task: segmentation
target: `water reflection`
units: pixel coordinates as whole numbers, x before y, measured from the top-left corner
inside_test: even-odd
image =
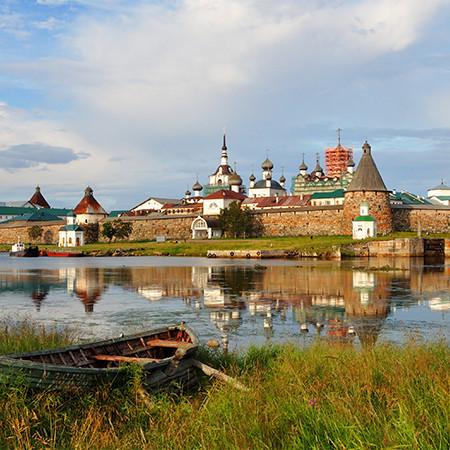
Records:
[[[442,314],[441,320],[448,324],[447,318],[443,315],[450,308],[450,269],[443,265],[426,266],[413,260],[395,260],[396,270],[378,270],[383,264],[383,260],[356,262],[261,266],[257,265],[207,265],[168,267],[66,267],[54,269],[3,270],[0,276],[0,296],[23,293],[31,299],[31,304],[39,314],[46,304],[51,311],[52,293],[64,293],[82,303],[86,316],[94,314],[98,305],[104,300],[103,316],[108,317],[108,292],[120,289],[122,312],[117,304],[109,313],[126,315],[131,303],[130,295],[134,294],[145,300],[147,306],[134,307],[137,317],[158,304],[167,323],[174,322],[174,318],[186,315],[202,323],[206,317],[220,335],[224,350],[228,349],[230,340],[243,335],[258,334],[268,339],[283,338],[277,334],[283,329],[285,336],[321,336],[333,342],[353,344],[356,335],[362,346],[373,346],[383,331],[391,331],[385,325],[388,318],[409,307],[421,307],[420,311],[410,325],[420,327],[423,308]],[[73,305],[66,303],[70,316]],[[431,322],[427,318],[426,327]]]

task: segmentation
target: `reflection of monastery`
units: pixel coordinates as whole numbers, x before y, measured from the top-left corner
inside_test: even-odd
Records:
[[[100,224],[120,218],[133,223],[132,240],[164,238],[171,239],[208,238],[221,237],[222,232],[218,227],[217,218],[221,210],[236,201],[249,209],[262,225],[262,234],[267,236],[300,235],[351,234],[358,238],[396,231],[450,232],[450,189],[442,180],[440,185],[430,189],[426,198],[403,191],[399,192],[387,189],[373,157],[371,146],[366,141],[362,147],[362,155],[356,167],[353,149],[341,145],[339,133],[338,146],[326,148],[323,169],[318,152],[314,164],[308,169],[304,153],[297,175],[293,176],[289,187],[283,173],[276,179],[274,165],[268,154],[262,163],[260,175],[251,173],[247,189],[242,178],[229,164],[226,137],[224,133],[219,165],[209,177],[208,182],[203,187],[198,178],[182,199],[150,197],[129,210],[112,212],[108,215],[93,195],[93,190],[87,186],[84,196],[74,210],[76,216],[74,225],[86,227],[92,224]],[[55,243],[71,210],[51,208],[38,186],[35,193],[29,201],[14,203],[0,202],[0,241],[15,242],[20,234],[25,240],[27,227],[38,224],[44,228],[42,243]],[[367,209],[367,214],[359,214],[362,203]],[[359,219],[360,223],[356,230],[353,221]],[[372,229],[366,228],[370,221]]]
[[[408,260],[395,261],[400,270],[388,272],[360,269],[356,266],[348,269],[331,270],[325,265],[297,266],[268,266],[266,270],[259,270],[252,267],[218,267],[210,266],[174,267],[66,268],[42,271],[41,275],[25,274],[4,275],[0,280],[0,294],[26,291],[38,311],[43,302],[51,301],[49,294],[53,289],[66,290],[83,304],[86,313],[92,312],[108,291],[108,286],[114,285],[138,293],[144,302],[164,302],[168,300],[180,300],[188,308],[203,310],[220,332],[225,348],[228,341],[228,336],[245,323],[251,322],[257,327],[270,329],[276,324],[297,323],[298,329],[321,333],[329,339],[340,341],[355,333],[362,345],[372,345],[382,331],[385,320],[393,310],[414,305],[410,300],[393,300],[397,289],[411,290],[428,299],[430,310],[439,314],[448,309],[449,301],[438,297],[438,293],[450,291],[450,278],[443,273],[429,270],[422,265],[415,265]],[[370,263],[374,268],[385,265],[386,261],[375,260]]]

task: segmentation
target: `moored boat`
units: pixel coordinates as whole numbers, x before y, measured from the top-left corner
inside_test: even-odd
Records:
[[[84,252],[80,251],[58,251],[44,250],[42,251],[41,252],[41,256],[56,257],[82,257],[87,255]]]
[[[9,255],[13,257],[38,257],[39,255],[39,250],[37,246],[30,246],[26,247],[19,239],[16,244],[13,244],[10,252]]]
[[[150,393],[162,390],[174,391],[197,384],[197,379],[192,362],[198,346],[198,339],[194,332],[185,324],[181,324],[114,339],[60,348],[5,355],[0,355],[0,381],[9,384],[17,383],[17,379],[31,388],[73,391],[78,390],[88,391],[102,382],[110,382],[115,386],[123,382],[125,373],[122,369],[122,365],[134,363],[142,367],[143,385]]]

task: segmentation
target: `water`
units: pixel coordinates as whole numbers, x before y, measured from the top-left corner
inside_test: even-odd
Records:
[[[290,341],[305,343],[314,341],[319,335],[329,340],[366,346],[381,341],[401,342],[418,333],[426,338],[448,337],[450,302],[450,260],[424,264],[423,259],[328,261],[259,261],[174,257],[70,258],[11,258],[5,253],[0,253],[0,306],[3,318],[29,318],[46,325],[68,326],[76,329],[81,339],[105,338],[185,321],[197,332],[202,343],[215,338],[227,349],[242,349],[251,344]],[[398,270],[381,271],[376,269],[388,264]]]

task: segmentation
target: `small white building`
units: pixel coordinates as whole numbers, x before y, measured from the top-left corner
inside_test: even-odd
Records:
[[[353,239],[363,239],[368,238],[377,237],[377,223],[376,219],[369,215],[369,205],[365,200],[360,207],[360,214],[357,218],[353,219]]]
[[[181,201],[179,199],[159,198],[155,197],[151,197],[146,200],[133,208],[130,211],[137,213],[143,213],[153,211],[159,211],[165,205],[172,205],[177,204]]]
[[[428,190],[428,199],[433,203],[439,205],[443,205],[450,206],[450,188],[444,184],[442,179],[440,185]]]
[[[203,239],[220,238],[222,235],[222,231],[218,225],[218,219],[214,218],[206,218],[199,216],[191,223],[192,237],[194,239]]]
[[[241,193],[230,190],[219,190],[203,198],[203,215],[219,215],[222,210],[227,208],[233,201],[237,201],[241,202],[247,197]]]
[[[72,211],[67,214],[67,225],[61,228],[59,232],[59,240],[58,247],[76,247],[84,245],[84,228],[76,224],[76,214]]]

